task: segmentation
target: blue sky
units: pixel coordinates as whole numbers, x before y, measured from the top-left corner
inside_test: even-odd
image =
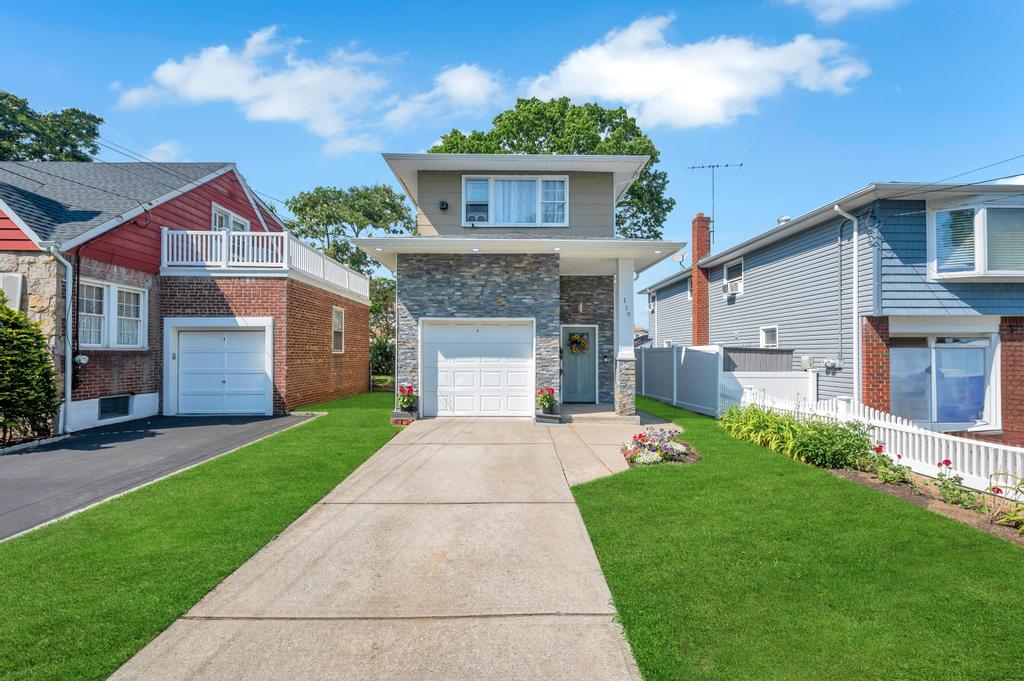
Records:
[[[469,3],[191,3],[172,3],[17,3],[5,10],[5,45],[0,87],[27,98],[39,110],[78,106],[104,116],[103,138],[164,160],[235,160],[256,189],[282,199],[311,186],[393,182],[379,151],[423,151],[448,129],[482,127],[521,94],[566,95],[629,108],[658,145],[677,205],[666,226],[665,237],[688,240],[692,214],[710,209],[709,175],[686,170],[693,163],[746,161],[742,170],[719,171],[716,250],[771,227],[780,214],[795,216],[875,180],[933,181],[1024,152],[1021,128],[1024,111],[1019,40],[1024,4],[1010,0],[773,0],[648,3],[563,2]],[[1024,172],[1024,159],[966,177],[969,181]],[[673,271],[666,262],[640,278],[641,286]],[[125,160],[106,150],[100,158]]]

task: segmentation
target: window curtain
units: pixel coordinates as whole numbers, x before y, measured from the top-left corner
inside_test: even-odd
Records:
[[[537,222],[536,216],[537,206],[537,183],[533,180],[495,180],[494,215],[493,222],[499,224],[533,224]]]
[[[973,209],[939,211],[935,212],[936,262],[938,272],[969,272],[975,270],[975,246],[974,217],[975,213]]]

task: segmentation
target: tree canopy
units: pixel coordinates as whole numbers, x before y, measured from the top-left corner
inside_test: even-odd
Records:
[[[290,198],[285,203],[298,221],[289,228],[299,237],[311,241],[321,248],[325,254],[347,264],[351,268],[364,274],[369,274],[373,261],[351,243],[351,239],[371,235],[377,232],[388,234],[412,233],[416,229],[411,211],[403,196],[387,185],[373,185],[353,186],[347,189],[320,186]]]
[[[565,97],[544,101],[534,98],[518,100],[513,108],[497,115],[490,130],[465,132],[454,129],[445,135],[429,151],[433,153],[491,153],[648,155],[651,159],[618,206],[616,217],[616,231],[623,237],[654,239],[661,238],[663,226],[676,201],[665,194],[668,181],[667,174],[655,168],[659,160],[659,152],[650,138],[642,132],[634,118],[628,115],[624,108],[605,108],[595,103],[576,105]]]
[[[99,126],[104,122],[101,117],[76,108],[69,108],[56,112],[40,113],[32,109],[27,101],[8,92],[0,91],[0,161],[91,161],[94,154],[98,153]]]

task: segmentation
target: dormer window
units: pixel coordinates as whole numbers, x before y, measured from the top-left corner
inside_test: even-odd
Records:
[[[568,226],[568,178],[564,176],[540,176],[500,175],[496,176],[464,176],[463,181],[463,226],[472,227],[505,226]]]
[[[929,275],[930,279],[1024,279],[1024,205],[996,205],[991,204],[961,205],[946,207],[937,207],[929,211],[928,219]]]

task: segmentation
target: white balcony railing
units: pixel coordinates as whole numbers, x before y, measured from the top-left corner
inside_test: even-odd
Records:
[[[164,227],[161,231],[161,266],[168,269],[197,268],[208,270],[244,270],[261,269],[294,270],[341,287],[364,297],[369,297],[369,283],[366,277],[348,268],[304,243],[289,232],[236,232],[171,230]]]

